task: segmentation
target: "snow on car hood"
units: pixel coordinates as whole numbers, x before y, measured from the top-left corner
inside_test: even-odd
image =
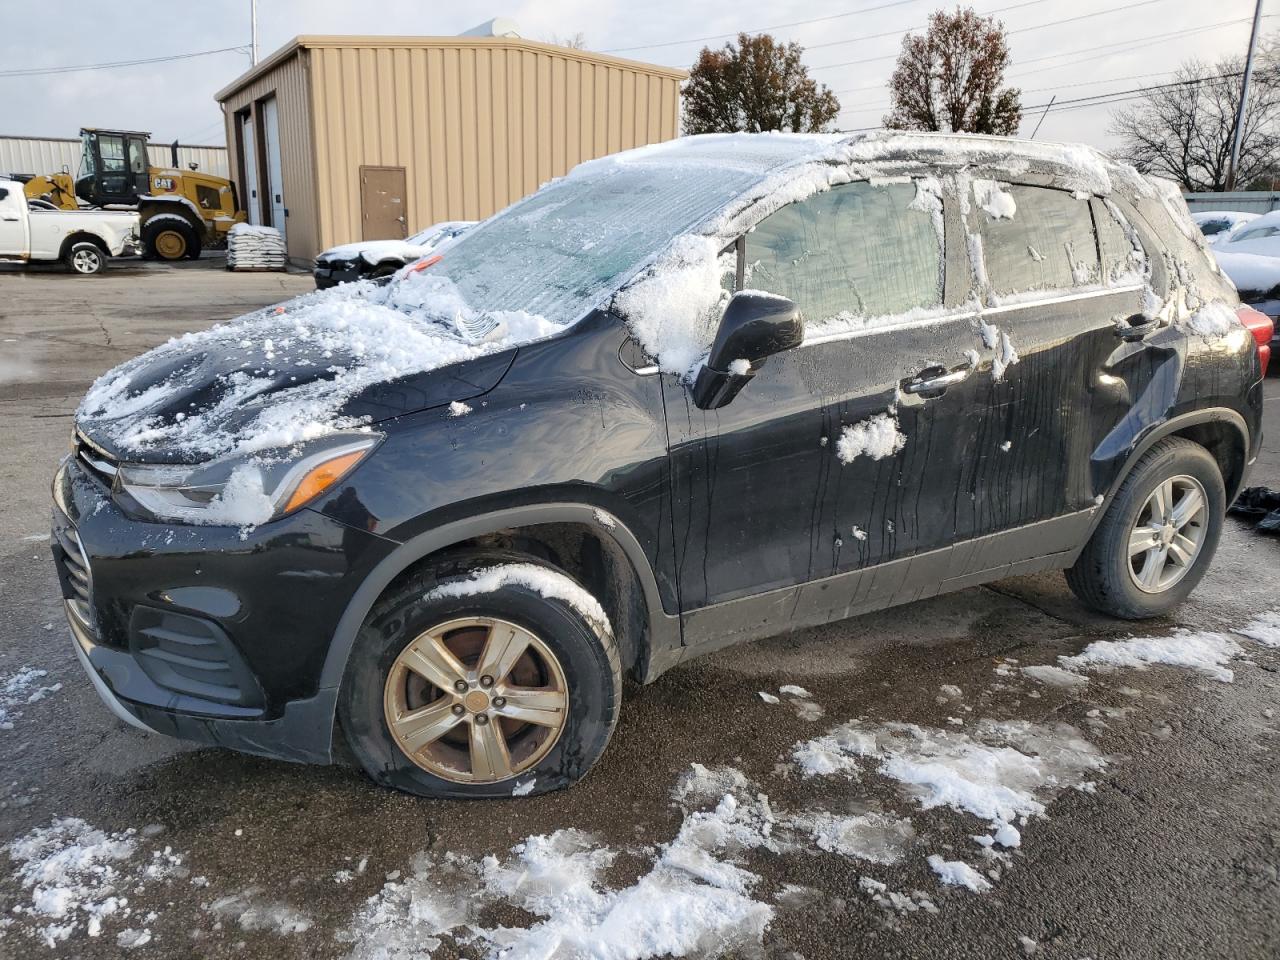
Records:
[[[487,315],[488,336],[478,337],[467,334],[465,322],[476,317],[445,278],[409,274],[392,287],[362,282],[316,293],[172,340],[106,373],[93,384],[77,411],[77,427],[121,459],[148,462],[194,462],[285,447],[394,416],[479,395],[495,386],[509,366],[517,346],[558,333],[562,327],[536,316],[511,311]]]

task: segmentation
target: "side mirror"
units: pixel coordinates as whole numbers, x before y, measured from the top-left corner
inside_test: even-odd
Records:
[[[700,369],[692,390],[693,403],[700,409],[717,409],[729,403],[754,375],[768,357],[800,345],[803,340],[804,329],[797,305],[786,298],[760,291],[741,291],[732,297],[725,310],[706,364]]]

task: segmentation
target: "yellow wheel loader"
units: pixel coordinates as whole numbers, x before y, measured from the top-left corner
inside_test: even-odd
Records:
[[[75,210],[86,204],[92,207],[137,209],[140,216],[144,255],[166,260],[195,259],[203,248],[223,246],[231,227],[247,218],[239,206],[234,183],[224,178],[179,168],[176,142],[172,148],[172,167],[151,167],[147,146],[150,135],[145,132],[85,128],[81,130],[82,155],[79,173],[74,179],[66,172],[32,177],[23,185],[27,198],[45,200],[62,209]]]

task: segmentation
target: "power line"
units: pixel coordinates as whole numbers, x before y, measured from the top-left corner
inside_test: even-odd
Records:
[[[1021,107],[1021,111],[1025,113],[1047,108],[1051,105],[1060,111],[1124,102],[1141,99],[1153,92],[1179,87],[1193,86],[1204,83],[1218,83],[1227,81],[1241,76],[1244,71],[1233,71],[1227,73],[1111,92],[1067,100],[1059,100]],[[891,109],[891,105],[883,105],[856,111],[863,112]],[[862,130],[878,129],[876,126],[841,132],[858,132]]]
[[[1051,21],[1007,31],[1005,35],[1010,35],[1079,21],[1113,14],[1166,1],[1167,0],[1137,0],[1131,3],[1056,21]],[[895,53],[887,55],[812,67],[811,70],[824,70],[895,59],[899,55]],[[906,30],[904,34],[912,31]]]
[[[830,41],[822,43],[805,45],[806,51],[894,36],[900,36],[905,32],[924,28],[928,25],[917,25],[909,28],[893,30],[881,33],[840,40]],[[981,16],[989,16],[1047,2],[1047,0],[1025,0],[1025,2],[1018,3],[1007,6],[979,12]],[[1156,0],[1148,0],[1148,2],[1156,2]]]
[[[894,0],[878,5],[821,17],[774,25],[751,30],[740,30],[714,35],[619,48],[610,48],[599,52],[610,53],[661,48],[735,37],[740,33],[761,33],[822,22],[827,22],[848,17],[921,2],[923,0]]]
[[[0,70],[0,77],[23,77],[59,74],[145,65],[185,60],[233,51],[245,52],[246,46],[238,45],[216,49],[158,57],[100,63],[51,67]]]

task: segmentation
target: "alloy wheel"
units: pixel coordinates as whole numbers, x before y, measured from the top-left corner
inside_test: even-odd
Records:
[[[1140,511],[1128,540],[1128,569],[1133,582],[1139,589],[1147,593],[1160,593],[1178,583],[1192,567],[1205,541],[1207,529],[1207,496],[1201,483],[1191,476],[1181,475],[1160,482],[1150,495]]]
[[[72,266],[78,273],[87,274],[97,273],[101,266],[101,256],[96,250],[86,249],[79,249],[72,256]]]
[[[445,622],[418,635],[400,652],[387,674],[383,700],[386,725],[400,750],[420,768],[443,779],[460,783],[492,783],[510,779],[534,767],[549,753],[561,735],[567,719],[569,691],[560,662],[545,642],[527,629],[498,618],[469,617]]]

